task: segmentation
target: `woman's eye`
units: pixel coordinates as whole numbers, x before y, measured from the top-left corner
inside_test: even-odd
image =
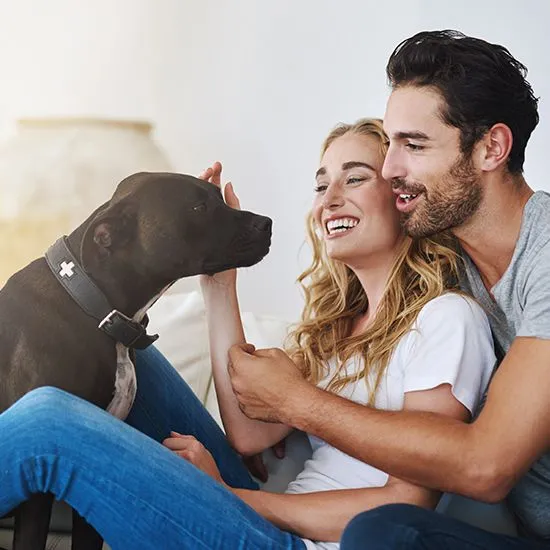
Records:
[[[316,193],[320,193],[325,191],[326,190],[328,186],[325,184],[320,184],[314,187],[314,192]]]
[[[205,203],[202,203],[193,207],[193,211],[200,213],[204,213],[206,211],[207,207]]]
[[[354,184],[359,183],[365,180],[365,178],[363,177],[351,177],[346,180],[347,185],[348,184]]]

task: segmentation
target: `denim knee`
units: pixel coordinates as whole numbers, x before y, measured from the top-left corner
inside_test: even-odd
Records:
[[[17,401],[11,408],[20,417],[28,412],[30,417],[35,419],[42,425],[47,425],[47,421],[52,418],[61,414],[65,415],[70,402],[77,398],[63,390],[49,386],[45,386],[31,390]]]
[[[341,550],[356,550],[368,548],[374,550],[383,550],[400,547],[399,545],[407,543],[407,548],[414,549],[418,534],[416,527],[423,517],[431,512],[420,507],[408,504],[389,504],[362,513],[353,518],[345,529],[341,541]]]

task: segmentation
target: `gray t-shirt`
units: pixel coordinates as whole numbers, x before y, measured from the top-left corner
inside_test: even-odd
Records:
[[[467,279],[463,284],[479,301],[488,315],[493,333],[497,355],[507,353],[515,336],[523,336],[550,339],[550,194],[539,191],[531,196],[524,209],[520,233],[511,262],[503,276],[492,289],[493,300],[485,288],[476,268],[467,255],[463,254],[465,262]],[[508,503],[518,519],[520,531],[527,536],[550,539],[550,451],[537,460],[508,496]]]

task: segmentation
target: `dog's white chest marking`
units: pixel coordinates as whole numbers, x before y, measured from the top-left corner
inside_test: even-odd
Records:
[[[137,386],[135,370],[134,366],[130,358],[128,348],[120,343],[116,343],[117,359],[117,364],[114,395],[106,411],[123,421],[126,419],[132,407],[137,390]]]
[[[123,344],[116,342],[117,364],[114,394],[113,398],[107,408],[107,412],[122,420],[126,419],[133,405],[137,391],[137,380],[134,365],[130,358],[128,349]],[[157,295],[140,310],[134,315],[133,319],[140,323],[147,311],[171,285],[170,284]]]

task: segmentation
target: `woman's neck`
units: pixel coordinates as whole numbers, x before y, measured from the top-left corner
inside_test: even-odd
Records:
[[[359,281],[367,297],[368,303],[367,310],[360,315],[356,320],[352,329],[352,335],[362,332],[367,326],[371,324],[375,317],[380,303],[384,294],[390,273],[395,261],[396,256],[398,252],[395,250],[390,253],[382,255],[372,259],[369,264],[359,269],[352,269]]]

